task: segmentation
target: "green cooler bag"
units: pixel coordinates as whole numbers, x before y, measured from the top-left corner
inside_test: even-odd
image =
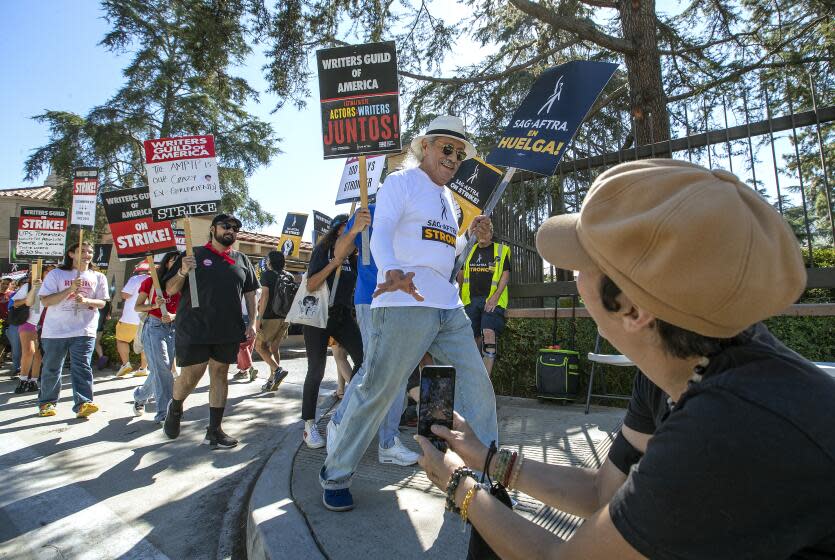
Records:
[[[556,348],[544,348],[537,351],[536,382],[538,397],[543,398],[574,400],[577,396],[580,376],[579,353],[575,351]]]

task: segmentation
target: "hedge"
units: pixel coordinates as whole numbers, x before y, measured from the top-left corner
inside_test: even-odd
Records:
[[[537,350],[551,344],[553,320],[510,318],[499,340],[499,356],[492,373],[493,383],[497,394],[522,397],[536,397],[535,368]],[[798,317],[780,316],[767,320],[766,324],[772,333],[789,347],[812,361],[835,361],[835,317]],[[584,402],[591,365],[586,356],[594,347],[597,330],[592,320],[587,318],[577,318],[576,350],[580,353],[581,375],[578,401]],[[608,393],[629,395],[635,369],[597,365],[597,372],[604,371]],[[559,318],[557,338],[568,348],[570,319]],[[598,399],[596,403],[619,406],[625,406],[625,401]],[[618,353],[603,339],[600,353]],[[596,374],[595,392],[601,392],[600,379]]]

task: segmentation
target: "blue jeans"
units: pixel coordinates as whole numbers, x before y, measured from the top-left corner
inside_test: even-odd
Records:
[[[371,332],[365,364],[366,369],[363,381],[355,387],[335,440],[333,452],[328,455],[320,473],[320,482],[325,489],[349,488],[354,471],[395,399],[402,398],[410,373],[427,351],[441,363],[456,367],[455,410],[466,419],[479,439],[487,445],[493,440],[498,440],[497,416],[494,390],[473,339],[470,321],[461,307],[449,310],[423,307],[386,307],[372,309]]]
[[[48,403],[57,404],[60,394],[62,369],[68,352],[71,361],[70,370],[74,405],[72,411],[77,413],[82,403],[93,401],[93,377],[91,365],[91,360],[95,345],[95,337],[80,336],[65,338],[42,338],[43,358],[39,394],[39,405]]]
[[[405,396],[401,391],[402,399],[395,398],[391,407],[381,423],[378,432],[378,440],[381,447],[388,448],[394,446],[394,438],[399,435],[399,424],[405,405]],[[370,304],[357,304],[355,307],[357,320],[362,337],[364,354],[368,353],[368,344],[371,334],[371,313]],[[349,384],[345,389],[345,393],[342,401],[332,417],[333,421],[337,425],[341,424],[347,405],[356,386],[362,383],[366,369],[362,367],[352,378]]]
[[[148,365],[149,373],[143,384],[134,390],[134,402],[144,403],[153,396],[156,400],[156,409],[155,420],[160,421],[165,419],[169,402],[172,398],[174,381],[171,368],[175,355],[175,327],[173,322],[167,324],[162,322],[159,318],[149,315],[145,321],[142,332],[142,342]]]
[[[21,344],[17,325],[6,325],[6,334],[10,344],[11,348],[13,368],[14,373],[20,370],[21,354]]]

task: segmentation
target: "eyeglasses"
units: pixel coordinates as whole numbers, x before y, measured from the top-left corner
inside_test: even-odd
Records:
[[[236,233],[240,231],[240,227],[234,224],[226,223],[219,223],[220,226],[227,230],[231,230]]]
[[[443,144],[441,147],[442,153],[447,156],[452,155],[455,151],[458,162],[463,161],[467,158],[466,150],[461,149],[457,149],[451,144]]]

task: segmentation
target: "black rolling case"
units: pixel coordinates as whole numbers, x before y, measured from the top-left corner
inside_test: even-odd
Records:
[[[548,347],[539,349],[537,353],[536,368],[536,378],[537,398],[542,399],[558,400],[564,402],[573,401],[578,398],[578,394],[580,374],[579,353],[575,350],[576,344],[576,295],[572,295],[572,315],[570,329],[570,339],[567,346],[557,340],[557,329],[559,296],[556,298],[552,338],[553,344]]]

